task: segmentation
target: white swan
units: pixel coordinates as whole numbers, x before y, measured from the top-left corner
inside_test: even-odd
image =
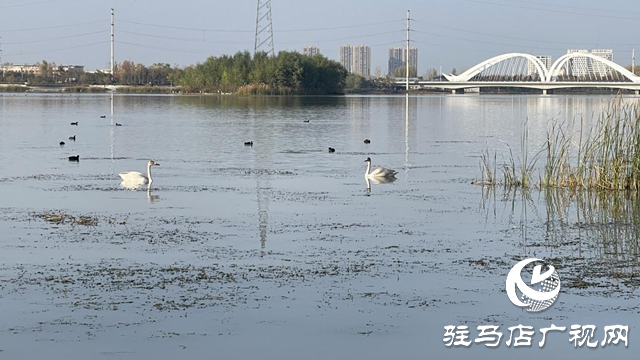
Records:
[[[365,161],[367,164],[367,168],[365,173],[365,177],[373,180],[377,180],[383,182],[385,182],[380,180],[386,179],[395,178],[395,176],[398,172],[394,170],[383,168],[385,167],[379,167],[371,171],[371,160],[369,156]]]
[[[140,185],[147,184],[150,186],[153,181],[151,174],[151,166],[160,166],[160,164],[152,160],[147,163],[147,176],[146,176],[139,172],[134,171],[122,172],[118,174],[122,179],[123,184],[125,183],[130,187],[136,185]]]

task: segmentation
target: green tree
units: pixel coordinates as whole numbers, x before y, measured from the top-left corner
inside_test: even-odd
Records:
[[[403,66],[395,69],[394,73],[395,77],[406,77],[406,68],[407,67]],[[413,78],[417,77],[417,71],[414,67],[410,67],[409,70],[409,77]]]

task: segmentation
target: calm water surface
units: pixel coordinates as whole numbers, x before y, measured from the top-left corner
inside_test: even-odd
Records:
[[[526,195],[484,190],[469,183],[479,177],[479,154],[484,149],[496,150],[500,162],[512,149],[519,155],[523,121],[528,121],[530,151],[535,152],[543,145],[550,122],[584,123],[587,128],[609,103],[611,97],[543,96],[282,97],[191,97],[28,94],[0,96],[0,310],[0,358],[132,359],[151,358],[245,358],[324,359],[536,358],[554,353],[572,357],[587,354],[633,359],[638,325],[636,283],[621,281],[636,273],[637,243],[602,241],[607,232],[596,226],[614,221],[607,215],[590,223],[578,202],[535,192]],[[518,258],[533,257],[561,259],[560,277],[569,283],[588,278],[589,286],[565,287],[556,305],[542,314],[530,314],[511,305],[504,291],[505,275]],[[532,347],[510,348],[504,345],[510,325],[550,326],[597,325],[596,339],[601,342],[605,325],[630,325],[630,346],[575,350],[567,332],[549,335],[545,349],[539,349],[540,333],[535,334]],[[467,325],[471,327],[488,324],[500,325],[505,335],[498,350],[478,345],[467,348],[446,348],[443,344],[444,325]],[[144,171],[149,158],[158,162],[151,190],[132,191],[120,188],[119,171]],[[363,176],[368,155],[375,165],[399,170],[397,182],[367,186]],[[45,212],[96,219],[91,225],[43,220]],[[632,221],[612,230],[625,240],[632,231]],[[80,155],[80,163],[66,161],[69,155]],[[598,267],[610,270],[594,273],[586,271]]]

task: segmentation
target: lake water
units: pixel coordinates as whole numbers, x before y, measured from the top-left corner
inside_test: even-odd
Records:
[[[15,359],[171,359],[175,358],[386,359],[537,358],[545,356],[638,358],[634,351],[638,326],[637,207],[632,199],[533,191],[524,194],[470,185],[480,177],[479,156],[482,150],[497,151],[499,163],[512,150],[519,155],[524,120],[529,132],[529,150],[534,153],[543,146],[550,123],[583,123],[588,127],[612,99],[607,96],[492,96],[200,97],[19,94],[0,97],[0,358]],[[541,313],[529,313],[511,304],[504,289],[508,271],[517,261],[529,257],[554,259],[564,288],[554,306]],[[500,346],[445,347],[443,337],[446,325],[469,325],[473,341],[477,325],[499,325],[504,335]],[[598,326],[594,339],[602,342],[605,325],[629,325],[629,345],[575,349],[568,332],[573,324]],[[149,159],[157,160],[151,190],[131,191],[120,187],[119,171],[145,171]],[[399,171],[396,182],[367,185],[363,176],[367,156],[377,165]],[[510,326],[531,325],[536,330],[531,347],[506,347]],[[539,349],[539,329],[554,325],[567,327],[566,332],[548,333],[546,347]],[[70,155],[80,155],[80,162],[67,161]]]

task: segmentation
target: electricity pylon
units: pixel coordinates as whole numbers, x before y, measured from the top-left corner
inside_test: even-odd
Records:
[[[254,55],[259,51],[265,51],[274,57],[275,55],[273,36],[271,0],[258,0],[257,8],[256,27],[255,40]]]

